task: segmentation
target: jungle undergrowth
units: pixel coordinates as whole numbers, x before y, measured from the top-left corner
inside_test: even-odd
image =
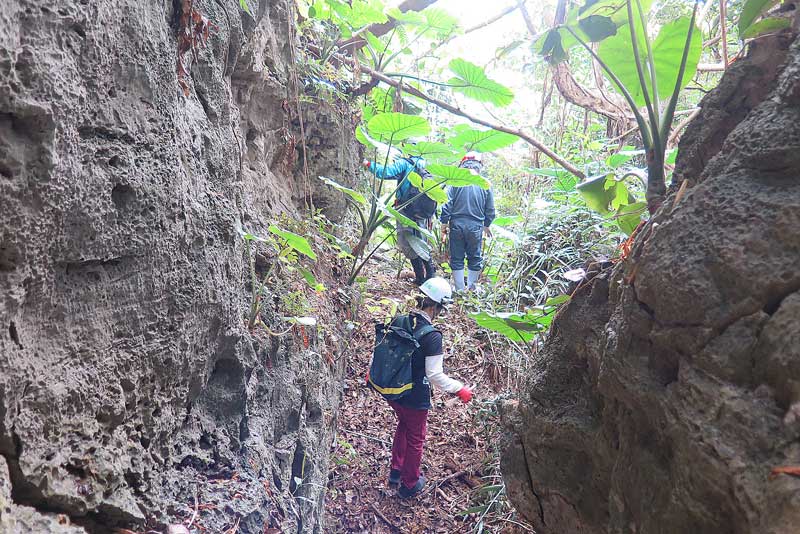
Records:
[[[475,388],[476,398],[466,406],[456,398],[440,392],[435,394],[429,418],[429,431],[422,467],[429,481],[429,487],[418,501],[402,502],[386,484],[394,420],[391,410],[384,400],[363,385],[363,381],[374,341],[374,321],[383,321],[409,310],[418,291],[408,279],[410,273],[404,269],[398,278],[396,265],[389,261],[390,249],[384,248],[365,266],[363,282],[363,303],[351,346],[337,436],[331,450],[331,472],[326,505],[329,533],[367,531],[372,533],[395,532],[531,532],[530,528],[520,520],[507,500],[499,469],[499,450],[502,433],[499,417],[499,405],[513,396],[515,369],[509,369],[506,354],[522,349],[499,334],[478,328],[466,314],[467,308],[462,304],[455,304],[436,324],[443,333],[446,353],[445,371]]]

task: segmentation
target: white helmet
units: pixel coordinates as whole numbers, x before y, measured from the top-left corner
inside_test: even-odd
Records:
[[[448,281],[440,277],[432,277],[424,282],[420,287],[420,290],[426,295],[434,301],[441,304],[448,304],[452,299],[452,289]]]
[[[468,151],[462,159],[462,162],[468,160],[474,160],[478,162],[482,162],[482,155],[480,152],[474,151]]]

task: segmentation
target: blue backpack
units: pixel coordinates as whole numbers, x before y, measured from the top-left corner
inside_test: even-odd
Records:
[[[388,325],[381,323],[376,324],[376,341],[369,373],[368,383],[370,387],[379,393],[387,400],[396,400],[408,394],[413,387],[412,364],[412,357],[414,353],[420,346],[419,342],[426,335],[436,329],[433,325],[424,325],[414,333],[414,322],[410,315],[401,315],[392,320]]]

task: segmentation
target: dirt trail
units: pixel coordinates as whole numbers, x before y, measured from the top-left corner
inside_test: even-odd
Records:
[[[400,280],[385,261],[381,265],[372,264],[368,272],[365,304],[348,356],[349,360],[338,426],[338,436],[331,453],[332,462],[326,507],[326,532],[331,533],[418,533],[429,532],[446,533],[479,531],[478,523],[484,523],[484,532],[524,532],[532,530],[514,525],[516,520],[501,494],[481,522],[482,508],[469,515],[462,512],[493,501],[502,483],[497,466],[497,455],[494,449],[500,431],[495,402],[501,387],[493,378],[499,375],[492,359],[488,340],[456,304],[435,324],[443,332],[446,355],[445,369],[448,374],[474,386],[476,396],[469,405],[464,405],[456,398],[444,392],[434,392],[434,407],[429,413],[428,434],[421,468],[429,482],[423,496],[409,501],[401,500],[387,483],[395,418],[387,403],[363,384],[374,340],[373,321],[391,313],[391,300],[402,305],[408,297],[417,294],[416,288],[402,276]]]

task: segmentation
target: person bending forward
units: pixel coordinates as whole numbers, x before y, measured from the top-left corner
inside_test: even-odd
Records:
[[[426,481],[420,472],[420,467],[427,430],[427,421],[428,411],[431,407],[431,384],[457,396],[465,403],[471,400],[473,393],[459,381],[451,378],[443,372],[443,351],[442,334],[436,329],[421,337],[419,347],[412,356],[412,371],[413,387],[407,395],[393,401],[388,401],[397,416],[398,422],[393,441],[389,485],[400,484],[398,492],[401,498],[409,498],[421,492]],[[445,279],[438,277],[427,280],[420,288],[425,297],[420,298],[419,309],[410,313],[415,331],[432,323],[452,295],[451,287]]]

